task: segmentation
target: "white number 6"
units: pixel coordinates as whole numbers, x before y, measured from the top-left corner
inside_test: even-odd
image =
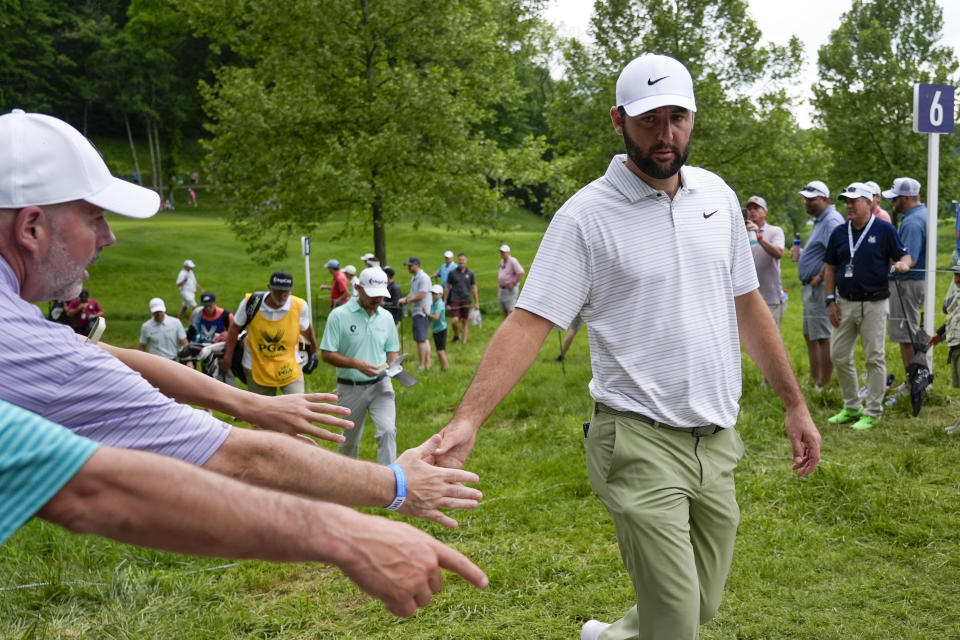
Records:
[[[938,127],[943,123],[944,111],[943,107],[940,103],[941,91],[937,90],[934,94],[930,109],[930,122],[933,127]]]

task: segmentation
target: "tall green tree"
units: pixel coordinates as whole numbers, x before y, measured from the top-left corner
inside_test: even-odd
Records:
[[[530,60],[529,39],[539,26],[532,17],[542,0],[291,0],[278,12],[275,3],[264,0],[177,0],[196,30],[209,36],[217,48],[232,51],[238,61],[218,69],[215,82],[204,88],[210,130],[208,171],[219,182],[235,210],[234,228],[264,260],[279,258],[286,243],[278,241],[333,215],[345,214],[348,228],[371,229],[375,254],[386,261],[388,224],[396,220],[472,225],[479,228],[500,223],[499,189],[506,181],[535,182],[543,149],[532,131],[524,133],[518,146],[505,147],[489,135],[489,126],[524,102],[525,91],[517,78],[518,60]]]
[[[912,132],[913,88],[914,83],[957,83],[957,61],[952,50],[940,43],[942,32],[942,10],[935,0],[887,0],[880,2],[854,0],[850,10],[843,14],[839,27],[830,34],[828,43],[819,49],[818,64],[820,81],[813,87],[816,117],[826,130],[825,140],[835,158],[830,184],[844,185],[857,180],[874,180],[886,187],[897,176],[909,175],[926,182],[926,136]],[[960,179],[960,143],[955,136],[941,136],[941,183],[948,184]]]
[[[803,214],[796,192],[805,170],[812,170],[824,159],[815,137],[801,137],[793,114],[793,101],[787,90],[798,74],[802,60],[802,47],[795,37],[785,47],[762,43],[760,30],[749,15],[745,0],[596,0],[591,24],[592,46],[573,41],[565,47],[566,78],[557,84],[548,116],[559,154],[569,171],[554,173],[566,182],[554,182],[559,199],[603,171],[612,154],[622,152],[623,142],[613,131],[608,113],[615,100],[615,85],[618,74],[630,59],[647,52],[669,55],[685,62],[694,79],[698,110],[690,162],[716,171],[744,198],[759,192],[771,205],[771,218],[786,225],[788,209],[799,221]]]

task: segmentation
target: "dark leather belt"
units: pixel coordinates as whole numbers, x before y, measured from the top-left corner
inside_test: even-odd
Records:
[[[359,381],[341,378],[337,378],[337,383],[346,385],[351,386],[366,386],[371,385],[378,382],[383,379],[384,375],[381,375],[371,380]]]
[[[845,295],[841,295],[842,298],[851,301],[874,301],[883,300],[889,298],[889,290],[884,291],[864,292],[849,292]]]
[[[614,409],[597,401],[595,404],[595,411],[599,413],[604,413],[635,420],[654,427],[687,433],[694,437],[698,438],[713,435],[723,430],[723,427],[716,425],[707,425],[687,428],[674,426],[656,421],[649,417],[638,413]]]

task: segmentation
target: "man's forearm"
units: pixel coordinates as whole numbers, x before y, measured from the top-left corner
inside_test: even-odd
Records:
[[[243,480],[259,486],[275,489],[349,506],[367,506],[384,507],[394,499],[396,490],[394,474],[388,467],[343,456],[320,447],[305,447],[294,439],[273,432],[233,428],[230,434],[214,455],[203,465],[205,469]]]
[[[757,365],[767,381],[781,399],[788,410],[806,410],[805,400],[792,369],[779,332],[766,304],[756,289],[749,293],[739,296],[735,300],[740,339],[747,352]]]
[[[474,377],[454,415],[451,423],[459,422],[468,424],[476,430],[500,402],[519,381],[536,358],[542,344],[553,325],[549,320],[518,308],[515,313],[510,314],[495,334],[485,352]]]

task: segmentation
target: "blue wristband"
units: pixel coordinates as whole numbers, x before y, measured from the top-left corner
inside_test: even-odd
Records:
[[[400,465],[394,463],[387,466],[394,471],[396,486],[396,494],[394,500],[384,508],[395,511],[401,508],[405,500],[406,496],[407,485],[405,473]]]

